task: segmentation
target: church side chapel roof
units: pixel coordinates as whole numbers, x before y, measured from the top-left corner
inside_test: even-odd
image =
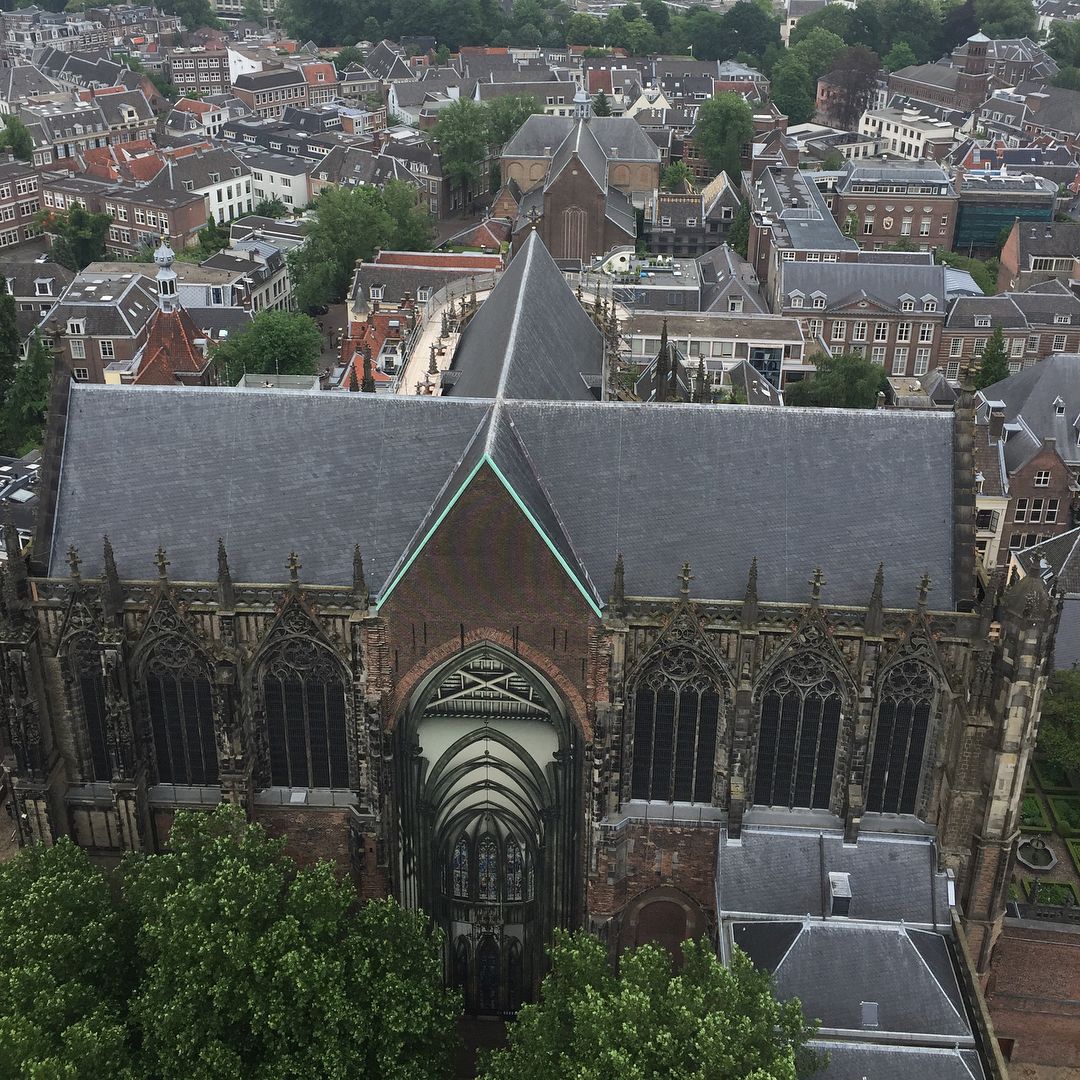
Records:
[[[442,397],[354,394],[301,395],[272,390],[71,385],[55,506],[41,515],[37,547],[51,574],[62,575],[67,548],[79,547],[88,577],[100,572],[101,536],[110,536],[121,576],[137,581],[150,575],[157,546],[167,548],[176,581],[213,581],[217,572],[217,536],[226,540],[236,581],[271,584],[288,579],[284,554],[295,549],[304,561],[304,581],[326,585],[351,584],[353,545],[360,543],[375,596],[382,601],[483,467],[493,471],[595,611],[603,606],[596,584],[608,582],[618,553],[625,557],[627,595],[673,596],[677,566],[692,561],[696,597],[741,598],[751,560],[758,558],[762,601],[803,602],[814,568],[824,570],[827,603],[863,605],[870,596],[878,563],[886,553],[885,605],[910,608],[921,576],[930,574],[940,610],[953,608],[952,414],[702,405],[598,403],[590,387],[602,369],[603,341],[536,234],[528,240],[466,329],[455,356],[451,394]],[[115,446],[138,448],[140,467],[133,471]],[[904,482],[896,482],[896,461],[904,461]]]

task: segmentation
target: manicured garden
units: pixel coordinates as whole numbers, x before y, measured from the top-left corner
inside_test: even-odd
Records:
[[[1030,861],[1038,854],[1047,855],[1046,874],[1039,874],[1039,863],[1022,864],[1018,857],[1015,876],[1009,890],[1009,899],[1014,902],[1060,907],[1080,907],[1080,789],[1067,771],[1055,763],[1040,757],[1032,761],[1025,784],[1021,805],[1019,826],[1022,839],[1029,838],[1021,844],[1020,854]],[[1049,855],[1050,850],[1056,852],[1056,859]]]

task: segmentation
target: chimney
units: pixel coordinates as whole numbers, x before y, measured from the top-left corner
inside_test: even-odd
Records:
[[[850,882],[850,875],[846,872],[829,872],[829,890],[830,916],[848,916],[852,897]]]
[[[988,437],[991,445],[1001,442],[1005,417],[1005,402],[997,401],[988,402],[987,411]]]

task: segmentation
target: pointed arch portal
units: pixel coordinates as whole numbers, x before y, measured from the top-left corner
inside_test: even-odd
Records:
[[[577,885],[574,853],[577,848],[579,770],[578,735],[555,688],[520,657],[489,642],[462,652],[430,674],[414,692],[396,732],[397,805],[402,901],[429,912],[446,934],[447,979],[461,985],[469,1012],[512,1013],[538,984],[544,947],[554,927],[572,922]]]

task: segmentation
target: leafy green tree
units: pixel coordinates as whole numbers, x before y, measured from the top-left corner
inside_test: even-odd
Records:
[[[262,0],[243,0],[242,11],[242,18],[257,23],[264,24],[266,19],[263,9]]]
[[[368,186],[326,189],[319,195],[304,244],[290,252],[287,257],[297,303],[301,310],[338,301],[344,297],[356,261],[371,259],[375,249],[391,246],[394,225],[378,189]]]
[[[212,213],[208,216],[207,223],[198,233],[199,246],[203,254],[208,257],[228,246],[229,242],[229,229],[217,221],[216,217]]]
[[[1063,67],[1080,67],[1080,21],[1071,21],[1055,20],[1051,25],[1050,37],[1045,47],[1047,52]]]
[[[221,24],[214,14],[210,4],[208,0],[163,0],[161,7],[164,12],[179,16],[184,26],[189,30],[193,30],[205,27],[212,28],[219,28]]]
[[[843,40],[835,34],[818,26],[810,32],[796,45],[792,47],[786,55],[795,56],[804,64],[812,80],[816,80],[833,69],[837,59],[843,52],[846,46]]]
[[[241,810],[226,804],[212,813],[178,813],[171,829],[169,854],[132,857],[125,865],[125,895],[137,920],[139,957],[144,972],[130,1009],[140,1031],[146,1076],[213,1079],[243,1076],[316,1080],[327,1077],[363,1077],[372,1080],[433,1080],[449,1075],[457,997],[443,991],[439,936],[427,932],[423,915],[403,911],[391,901],[371,902],[354,914],[355,892],[335,877],[330,863],[299,870],[283,853],[283,844],[247,822]]]
[[[948,5],[943,13],[940,35],[940,45],[943,50],[947,51],[964,42],[979,30],[978,21],[975,14],[974,0],[962,0],[962,2]]]
[[[29,130],[20,118],[13,114],[4,114],[3,119],[3,128],[0,132],[0,148],[7,149],[19,160],[30,161],[33,155],[33,140]]]
[[[1,441],[11,455],[20,456],[41,443],[46,404],[51,381],[53,361],[52,356],[35,331],[25,360],[17,366],[10,386],[4,396],[2,418],[3,428]]]
[[[816,87],[806,67],[796,54],[789,53],[774,66],[771,77],[771,88],[772,100],[783,113],[787,115],[791,124],[802,124],[813,118],[815,111]]]
[[[653,26],[658,34],[663,35],[667,34],[671,28],[671,14],[667,5],[661,0],[643,0],[641,6],[642,14]]]
[[[668,192],[682,193],[688,190],[691,179],[691,173],[684,161],[673,161],[663,171],[661,178],[661,184]]]
[[[0,402],[4,401],[15,377],[16,368],[20,358],[22,341],[17,322],[17,314],[15,301],[8,288],[6,277],[0,273]]]
[[[105,241],[112,223],[111,215],[104,213],[92,213],[77,205],[62,213],[46,210],[39,212],[37,220],[44,230],[52,236],[52,257],[59,263],[74,271],[79,272],[92,262],[100,260],[105,256]]]
[[[683,944],[683,971],[673,975],[671,956],[664,950],[650,944],[622,954],[618,976],[610,969],[604,946],[592,935],[557,930],[551,952],[551,970],[544,980],[539,1003],[525,1006],[509,1029],[509,1046],[492,1054],[481,1073],[483,1080],[546,1080],[572,1077],[576,1080],[651,1080],[662,1077],[696,1080],[725,1077],[759,1080],[794,1080],[821,1064],[805,1047],[815,1028],[805,1020],[798,1001],[780,1004],[772,994],[768,975],[760,971],[737,949],[730,969],[723,966],[705,940]]]
[[[698,111],[693,132],[694,141],[713,172],[726,171],[734,183],[738,186],[740,175],[740,148],[753,138],[753,115],[750,105],[737,93],[721,93],[704,102]],[[744,1],[744,6],[751,7],[755,6]]]
[[[683,53],[692,48],[694,57],[705,60],[728,59],[734,54],[727,39],[723,16],[702,6],[695,6],[677,20],[674,36],[678,50]]]
[[[602,88],[593,99],[592,106],[592,112],[594,116],[601,117],[606,117],[611,116],[612,112],[610,102]]]
[[[565,32],[566,44],[571,45],[598,46],[603,44],[604,32],[603,22],[598,17],[578,12],[574,12],[566,21],[566,28]]]
[[[760,61],[769,46],[780,46],[779,21],[775,14],[767,14],[759,5],[748,0],[740,0],[726,10],[722,18],[724,35],[729,56],[746,53]]]
[[[387,182],[382,191],[383,204],[391,220],[393,245],[399,250],[429,250],[434,238],[434,223],[425,199],[416,186],[406,181],[394,179]]]
[[[280,198],[274,197],[269,199],[263,199],[254,205],[252,212],[253,215],[278,219],[288,216],[290,211]]]
[[[787,405],[860,409],[876,408],[878,391],[888,392],[888,383],[883,367],[858,354],[846,353],[832,356],[819,356],[816,361],[816,374],[789,385],[785,390],[785,401]]]
[[[334,58],[335,67],[340,71],[343,71],[353,64],[363,66],[366,58],[363,52],[354,46],[345,46],[339,50]]]
[[[974,387],[979,390],[1005,379],[1009,376],[1008,355],[1001,327],[995,327],[988,339],[977,370],[974,377]]]
[[[853,9],[840,4],[827,4],[826,6],[800,18],[790,34],[790,45],[794,47],[807,37],[816,28],[824,29],[834,34],[850,46],[857,44],[868,44],[870,35],[864,19]]]
[[[890,71],[895,71],[917,64],[917,58],[910,45],[905,41],[901,40],[896,42],[883,58],[883,64]]]
[[[1080,670],[1063,670],[1055,673],[1050,682],[1049,691],[1044,699],[1038,735],[1038,748],[1049,760],[1063,769],[1080,771]]]
[[[749,229],[750,217],[748,201],[744,199],[740,204],[733,219],[727,235],[727,242],[743,259],[747,258],[748,251]]]
[[[1051,79],[1052,84],[1057,87],[1076,91],[1080,89],[1080,67],[1065,67],[1060,69],[1056,75]]]
[[[830,75],[836,94],[831,109],[835,120],[840,127],[853,130],[859,119],[868,106],[877,84],[880,62],[876,53],[862,46],[850,46],[839,56]]]
[[[535,96],[527,94],[499,97],[483,106],[486,119],[486,139],[495,155],[514,135],[530,116],[540,112],[542,108]]]
[[[1004,38],[1035,37],[1037,17],[1031,0],[974,0],[974,12],[982,32],[993,39]]]
[[[444,175],[462,191],[464,208],[470,190],[478,186],[482,176],[482,168],[488,149],[488,127],[486,110],[480,104],[464,99],[456,101],[440,112],[433,134],[439,148]]]
[[[997,290],[998,261],[994,259],[984,261],[940,248],[935,251],[936,262],[970,273],[973,279],[985,295],[993,295]],[[1011,228],[1003,230],[1006,239]],[[1005,240],[999,237],[1003,244]]]
[[[322,346],[322,335],[314,319],[303,313],[277,310],[264,310],[256,315],[247,329],[215,346],[214,357],[222,382],[233,386],[246,374],[312,375],[316,373]]]
[[[0,1002],[0,1075],[17,1080],[111,1077],[133,1080],[124,1007],[131,986],[132,956],[122,914],[103,873],[91,864],[85,852],[65,837],[52,847],[29,846],[0,868]]]

